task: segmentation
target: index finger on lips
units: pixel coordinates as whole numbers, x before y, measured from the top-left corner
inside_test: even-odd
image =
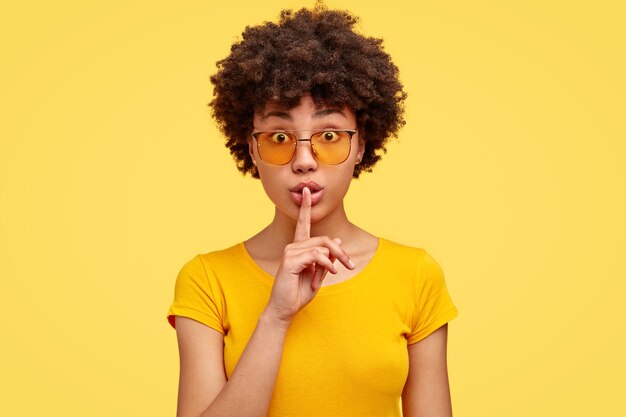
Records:
[[[309,239],[310,237],[310,225],[311,203],[311,195],[310,190],[305,186],[302,191],[302,202],[300,208],[299,215],[295,230],[294,237],[294,242]]]

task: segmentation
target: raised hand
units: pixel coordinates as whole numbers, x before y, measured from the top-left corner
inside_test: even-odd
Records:
[[[282,259],[276,275],[268,304],[266,308],[279,319],[286,323],[290,323],[298,312],[312,300],[319,290],[328,271],[334,274],[338,272],[333,263],[338,260],[348,268],[353,270],[354,266],[347,254],[342,248],[340,238],[332,239],[327,236],[310,237],[311,197],[310,190],[305,187],[302,191],[302,202],[295,230],[293,242],[285,247]]]

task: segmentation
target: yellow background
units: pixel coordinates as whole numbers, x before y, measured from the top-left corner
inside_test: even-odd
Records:
[[[362,19],[359,27],[365,34],[384,38],[409,94],[405,127],[375,171],[354,182],[346,201],[351,220],[373,233],[428,249],[443,267],[450,293],[461,314],[450,324],[448,364],[455,416],[616,416],[625,414],[626,332],[624,308],[626,264],[625,16],[623,2],[388,1],[328,1],[329,5],[350,9]],[[244,240],[269,223],[273,210],[259,183],[238,173],[209,115],[210,86],[208,78],[245,26],[276,18],[281,7],[311,6],[312,1],[216,2],[117,2],[8,2],[0,7],[0,260],[2,324],[0,415],[10,416],[174,416],[176,403],[178,356],[175,333],[165,319],[178,269],[192,256]]]

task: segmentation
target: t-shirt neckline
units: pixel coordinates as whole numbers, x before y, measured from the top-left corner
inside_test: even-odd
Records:
[[[315,297],[332,294],[343,291],[366,280],[372,274],[371,272],[379,262],[384,245],[384,239],[378,236],[378,245],[373,256],[365,267],[355,275],[347,280],[334,284],[322,286]],[[256,274],[254,275],[271,287],[274,281],[274,277],[258,265],[251,256],[245,246],[245,242],[241,242],[237,245],[246,265]]]

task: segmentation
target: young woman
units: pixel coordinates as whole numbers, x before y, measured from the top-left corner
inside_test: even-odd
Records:
[[[260,180],[276,211],[271,224],[249,239],[226,249],[198,255],[183,266],[176,281],[175,297],[166,317],[177,332],[180,357],[178,416],[370,416],[452,416],[446,361],[447,323],[459,314],[447,291],[443,274],[435,260],[424,249],[409,247],[371,234],[348,221],[343,202],[352,179],[373,168],[386,142],[403,124],[403,104],[405,97],[397,69],[383,49],[381,40],[354,33],[356,18],[347,12],[329,10],[320,5],[311,10],[283,11],[279,22],[245,28],[242,41],[234,45],[229,56],[218,63],[218,71],[211,79],[215,97],[210,105],[240,170]]]

